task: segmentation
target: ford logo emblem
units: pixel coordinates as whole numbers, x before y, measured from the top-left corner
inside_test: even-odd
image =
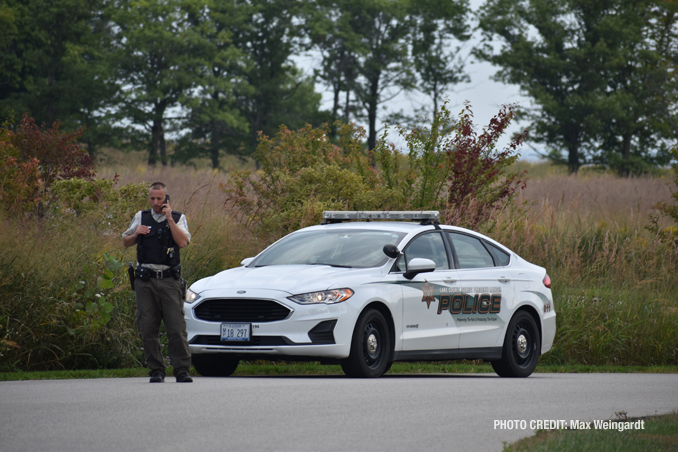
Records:
[[[245,290],[241,290],[236,292],[239,294],[245,294],[246,292]]]

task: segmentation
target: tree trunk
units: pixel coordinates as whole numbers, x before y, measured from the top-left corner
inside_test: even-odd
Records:
[[[160,155],[162,159],[165,155],[165,145],[164,130],[162,122],[162,119],[154,119],[151,129],[152,138],[151,139],[151,145],[149,153],[148,165],[154,168]],[[166,162],[162,161],[163,165],[166,165]]]
[[[378,99],[378,90],[380,74],[381,73],[377,72],[371,82],[370,87],[370,91],[368,100],[368,123],[369,127],[368,138],[368,150],[373,150],[376,145],[376,139],[377,135],[376,126]]]
[[[212,136],[210,154],[213,169],[219,169],[219,164],[220,138],[221,131],[217,121],[213,120],[212,122],[211,120]]]
[[[568,166],[569,174],[574,174],[578,173],[578,170],[580,166],[579,153],[579,147],[577,143],[572,143],[568,145]]]
[[[630,155],[632,134],[627,133],[623,135],[622,147],[622,151],[623,163],[620,169],[620,175],[625,177],[629,176],[630,172]]]

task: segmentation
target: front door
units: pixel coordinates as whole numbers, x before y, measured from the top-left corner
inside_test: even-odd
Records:
[[[433,231],[419,235],[407,245],[397,263],[399,270],[405,271],[407,262],[414,258],[426,258],[434,261],[436,265],[435,271],[416,275],[412,280],[402,279],[403,295],[403,314],[402,337],[403,351],[428,350],[448,350],[458,348],[459,334],[455,321],[448,311],[441,309],[441,299],[444,304],[451,288],[457,283],[457,271],[451,268],[446,247],[441,232]]]

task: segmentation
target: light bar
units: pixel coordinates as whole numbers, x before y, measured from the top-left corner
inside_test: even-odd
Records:
[[[439,216],[439,211],[323,211],[323,219],[328,220],[411,220],[415,221],[428,220],[438,220]]]

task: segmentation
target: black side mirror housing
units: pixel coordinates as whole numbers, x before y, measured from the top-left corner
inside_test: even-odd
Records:
[[[383,250],[384,254],[391,258],[396,258],[400,255],[400,251],[397,246],[396,246],[392,244],[388,244],[384,245]]]

